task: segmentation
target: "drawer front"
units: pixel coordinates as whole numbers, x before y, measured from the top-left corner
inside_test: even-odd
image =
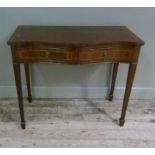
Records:
[[[79,61],[82,63],[86,62],[90,62],[107,61],[111,61],[128,62],[132,61],[130,62],[136,61],[137,53],[135,50],[136,49],[132,46],[120,46],[114,45],[116,46],[94,47],[85,47],[80,49],[79,57]]]
[[[45,46],[35,46],[21,47],[17,47],[12,50],[13,52],[13,58],[14,62],[26,63],[33,62],[58,62],[73,64],[83,63],[102,62],[136,62],[138,58],[139,50],[139,48],[133,46],[121,45],[112,45],[110,46],[97,46],[93,47],[93,46],[78,47],[74,48],[68,47]]]
[[[30,61],[28,62],[33,61],[56,61],[60,62],[67,61],[71,61],[72,59],[72,53],[68,48],[62,47],[58,48],[60,47],[51,47],[47,48],[18,48],[16,51],[16,59],[20,61]]]

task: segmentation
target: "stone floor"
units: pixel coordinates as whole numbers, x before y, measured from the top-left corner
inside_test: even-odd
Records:
[[[122,101],[120,100],[115,100],[111,102],[104,100],[90,100],[75,99],[69,100],[64,99],[54,100],[35,100],[31,103],[28,103],[25,99],[24,101],[25,109],[26,127],[25,131],[20,128],[19,117],[18,105],[16,99],[12,100],[0,100],[0,148],[16,147],[20,148],[21,147],[64,147],[62,148],[69,147],[115,147],[155,147],[155,101],[149,100],[131,100],[129,106],[127,114],[125,126],[120,128],[117,121],[120,116]]]

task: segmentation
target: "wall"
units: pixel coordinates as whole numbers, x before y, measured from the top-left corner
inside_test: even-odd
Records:
[[[132,98],[145,99],[149,98],[150,99],[155,98],[155,49],[155,8],[0,8],[0,79],[0,98],[16,97],[14,78],[13,71],[11,63],[12,63],[10,50],[6,43],[10,36],[18,25],[126,25],[134,32],[145,41],[146,45],[142,48],[133,88],[132,94]],[[33,88],[33,96],[35,97],[74,98],[88,97],[95,98],[103,98],[106,96],[109,80],[111,64],[102,63],[93,65],[93,64],[78,66],[72,66],[56,64],[32,64],[31,69]],[[119,69],[116,87],[116,98],[121,98],[123,94],[123,86],[124,88],[127,72],[127,65],[121,64]],[[24,86],[24,96],[26,94]],[[25,80],[23,76],[23,84]]]

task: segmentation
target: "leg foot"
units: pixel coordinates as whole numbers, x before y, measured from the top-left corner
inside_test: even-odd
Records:
[[[25,122],[21,122],[21,128],[24,129],[26,128],[26,123]]]
[[[28,102],[31,103],[32,102],[32,98],[29,98],[28,96]]]
[[[120,119],[119,125],[122,127],[124,126],[125,120]]]

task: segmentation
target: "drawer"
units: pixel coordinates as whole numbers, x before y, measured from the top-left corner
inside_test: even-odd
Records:
[[[114,45],[116,46],[111,46],[95,47],[84,47],[80,49],[79,57],[79,61],[82,62],[97,62],[101,60],[102,61],[123,61],[121,62],[130,61],[135,61],[136,59],[137,52],[135,50],[134,46],[124,46]]]
[[[56,62],[74,64],[83,63],[100,62],[104,61],[111,62],[136,62],[138,58],[139,50],[139,48],[133,46],[125,45],[121,46],[123,45],[97,46],[87,46],[71,47],[65,46],[67,47],[46,46],[35,46],[21,47],[17,47],[12,50],[13,52],[13,56],[14,62],[26,63],[27,62]]]
[[[65,47],[48,47],[50,48],[46,47],[47,48],[39,47],[39,48],[37,47],[33,48],[35,47],[31,47],[27,48],[18,48],[16,51],[16,59],[20,61],[56,61],[60,62],[67,61],[71,61],[72,59],[72,53],[69,48]]]

